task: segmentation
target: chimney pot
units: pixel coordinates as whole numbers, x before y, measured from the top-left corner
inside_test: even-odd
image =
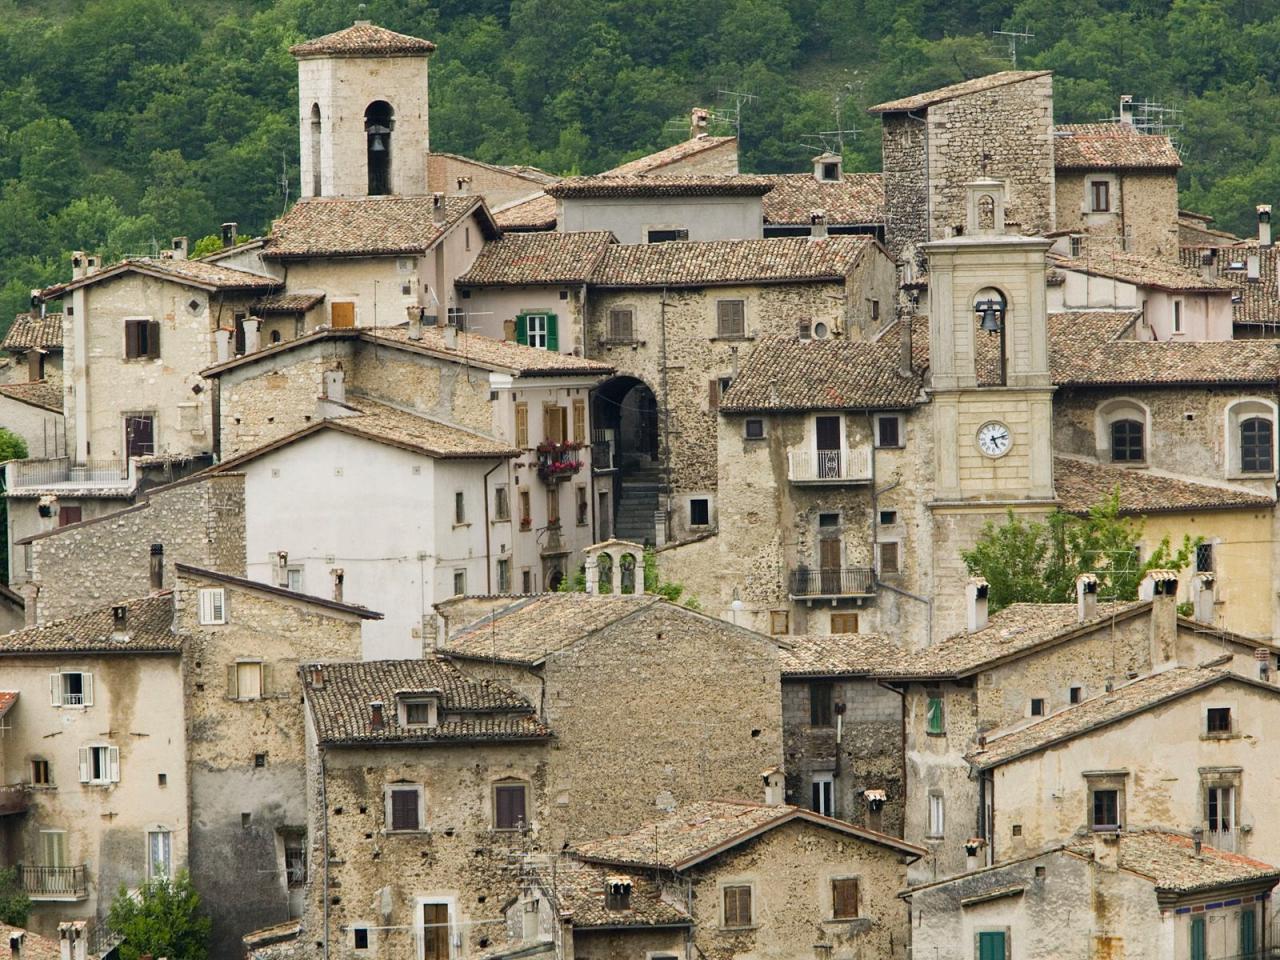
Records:
[[[1078,620],[1082,623],[1092,619],[1097,616],[1097,595],[1098,583],[1097,578],[1094,574],[1087,573],[1076,576],[1076,589]]]
[[[1153,667],[1179,659],[1177,647],[1178,636],[1177,613],[1177,601],[1178,581],[1176,571],[1155,569],[1148,571],[1139,587],[1139,597],[1152,603],[1150,614],[1150,654]]]
[[[988,622],[988,602],[989,584],[984,578],[974,577],[969,580],[966,586],[967,612],[967,631],[971,633],[984,629]]]
[[[1271,205],[1267,204],[1259,204],[1256,208],[1258,227],[1258,241],[1260,247],[1268,247],[1272,245],[1271,224]]]
[[[763,772],[762,777],[764,784],[764,791],[765,795],[764,802],[767,806],[782,805],[785,801],[785,777],[780,769],[773,767]]]
[[[226,222],[221,225],[221,237],[223,248],[234,246],[238,241],[238,222]]]
[[[231,358],[231,347],[232,331],[224,328],[220,328],[214,332],[217,362],[222,363],[229,361]]]
[[[810,238],[825,238],[828,234],[827,216],[824,210],[817,209],[810,212],[811,231]]]
[[[244,338],[245,344],[244,351],[246,355],[254,353],[260,349],[261,343],[260,331],[261,321],[258,317],[248,317],[243,322]]]
[[[163,586],[164,556],[164,547],[162,543],[154,543],[150,545],[149,558],[150,588],[153,592],[161,590]]]
[[[709,119],[709,113],[705,108],[695,107],[691,110],[690,127],[690,139],[697,139],[698,137],[706,135]]]
[[[379,701],[370,702],[370,710],[371,726],[374,731],[381,731],[384,727],[384,718],[383,703]]]
[[[425,307],[418,305],[412,305],[406,308],[408,319],[408,338],[412,340],[418,341],[422,339],[423,316],[425,312]]]
[[[343,602],[345,574],[343,568],[335,568],[331,570],[333,599],[336,602]]]
[[[1202,855],[1203,835],[1203,828],[1196,826],[1191,831],[1194,853],[1197,857]]]
[[[325,680],[324,669],[322,665],[314,665],[311,669],[311,684],[314,689],[323,689]]]
[[[432,218],[434,223],[438,225],[445,223],[446,206],[444,200],[444,194],[440,192],[436,192],[432,194]]]
[[[1120,123],[1132,125],[1132,106],[1133,96],[1126,94],[1120,96],[1120,108],[1119,113],[1120,119]]]
[[[172,238],[172,258],[175,260],[186,260],[188,256],[188,238],[184,236]]]

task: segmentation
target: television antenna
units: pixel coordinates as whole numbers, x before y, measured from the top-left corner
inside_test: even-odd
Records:
[[[1019,41],[1031,41],[1035,35],[1028,31],[1015,31],[993,30],[991,34],[996,43],[1005,43],[1008,52],[1004,55],[1008,60],[1015,69],[1017,65],[1017,49]]]
[[[811,152],[843,154],[846,138],[853,140],[860,131],[858,127],[851,125],[847,128],[843,124],[843,103],[854,93],[854,83],[846,83],[833,94],[833,109],[835,120],[835,129],[818,131],[813,134],[801,135],[801,145]]]

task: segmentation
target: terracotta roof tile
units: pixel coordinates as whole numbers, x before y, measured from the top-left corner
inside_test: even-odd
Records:
[[[1006,85],[1036,78],[1051,75],[1051,71],[1003,71],[900,99],[879,104],[869,108],[869,113],[881,113],[911,111],[926,108],[932,105],[961,97],[983,92]]]
[[[108,606],[79,615],[49,622],[44,625],[0,635],[0,656],[46,652],[175,653],[181,650],[183,639],[172,632],[173,610],[170,594],[121,601],[119,605],[127,606],[127,625],[122,637],[117,637],[114,630],[113,606]]]
[[[612,233],[606,231],[516,233],[486,245],[469,270],[456,281],[462,286],[586,283],[609,245],[615,241]]]
[[[1176,169],[1181,166],[1181,161],[1168,136],[1139,133],[1131,124],[1109,123],[1059,125],[1055,128],[1054,149],[1055,168],[1060,170],[1077,169]]]
[[[769,829],[798,819],[833,828],[871,842],[909,853],[924,853],[900,840],[788,805],[768,805],[726,800],[708,800],[687,804],[670,815],[642,825],[633,832],[578,844],[573,853],[587,861],[680,871],[715,853],[743,842]]]
[[[574,928],[611,927],[653,927],[691,924],[692,920],[687,911],[678,905],[662,898],[662,884],[646,871],[629,871],[582,862],[563,856],[557,861],[553,870],[539,870],[539,879],[545,887],[552,891],[561,911],[571,913]],[[606,907],[606,886],[610,880],[621,880],[630,884],[629,907],[624,910],[611,910]]]
[[[251,311],[257,314],[282,314],[304,312],[324,302],[326,295],[322,292],[317,293],[283,293],[261,298],[249,306]]]
[[[40,295],[43,300],[59,299],[71,290],[110,279],[127,272],[138,272],[196,286],[205,289],[225,290],[266,291],[279,287],[281,283],[277,279],[200,260],[175,260],[167,258],[134,258],[121,261],[85,277],[53,286],[41,291]]]
[[[545,193],[556,198],[599,198],[685,196],[761,196],[773,189],[774,183],[766,177],[740,175],[700,176],[658,176],[654,175],[620,176],[599,175],[572,177],[547,187]]]
[[[0,922],[0,941],[7,950],[13,934],[22,934],[21,951],[12,953],[13,958],[24,960],[60,960],[61,950],[59,941],[24,929]]]
[[[901,344],[891,332],[875,341],[855,341],[842,337],[819,340],[773,339],[762,341],[750,354],[721,402],[723,412],[873,409],[905,409],[919,404],[924,377],[916,370],[905,376],[901,369]]]
[[[590,595],[583,593],[533,595],[503,604],[491,614],[461,626],[446,639],[442,654],[475,659],[492,659],[521,663],[537,663],[553,652],[568,646],[585,636],[637,611],[664,602],[654,595]]]
[[[1050,365],[1053,383],[1065,386],[1093,386],[1144,385],[1159,386],[1201,384],[1274,384],[1280,374],[1280,341],[1249,341],[1151,342],[1126,340],[1083,343],[1055,331],[1052,314],[1050,337]]]
[[[289,52],[296,58],[301,59],[323,57],[384,57],[425,56],[436,49],[436,45],[430,41],[394,32],[366,21],[356,21],[353,25],[339,31],[292,46]]]
[[[612,366],[599,361],[474,334],[459,334],[453,347],[447,346],[440,327],[423,327],[421,340],[411,340],[407,325],[389,328],[363,328],[362,337],[371,341],[395,343],[421,347],[447,357],[505,368],[525,377],[583,375],[606,376],[614,370]]]
[[[1280,878],[1280,868],[1240,854],[1220,850],[1205,844],[1197,855],[1192,837],[1159,830],[1120,833],[1117,855],[1119,868],[1141,875],[1152,881],[1158,890],[1181,894],[1188,894],[1236,884]],[[1066,849],[1079,856],[1090,858],[1094,852],[1093,843],[1068,845]]]
[[[967,759],[980,769],[990,769],[1062,741],[1071,739],[1202,688],[1225,682],[1255,683],[1228,671],[1202,667],[1176,666],[1138,679],[1117,687],[1112,691],[1068,707],[1042,720],[998,736],[989,736],[984,747],[969,754]]]
[[[703,286],[720,284],[843,281],[863,253],[875,241],[868,236],[842,235],[818,239],[805,237],[609,245],[592,278],[593,285],[604,287],[654,287]]]
[[[553,230],[557,222],[557,204],[555,198],[542,193],[533,197],[502,207],[494,212],[495,223],[504,231],[532,231]]]
[[[781,652],[781,672],[784,677],[893,675],[906,670],[911,657],[884,636],[869,634],[832,634],[828,635],[803,635],[786,637],[787,648]]]
[[[59,312],[43,315],[31,313],[17,315],[0,345],[0,349],[15,352],[23,352],[34,348],[45,349],[61,349],[63,345],[63,314]]]
[[[360,396],[348,395],[345,405],[359,414],[323,420],[325,426],[408,448],[437,459],[494,458],[519,457],[520,451],[498,440]]]
[[[542,740],[550,736],[550,730],[538,719],[532,705],[520,695],[494,681],[469,678],[448,662],[440,659],[419,659],[331,663],[300,666],[300,670],[320,742],[331,744],[497,740]],[[409,728],[400,726],[397,695],[428,694],[438,698],[438,726],[431,728]],[[383,703],[383,727],[373,728],[370,703]]]
[[[1233,289],[1233,320],[1236,325],[1272,325],[1280,327],[1280,272],[1277,268],[1277,250],[1276,246],[1260,247],[1255,240],[1247,243],[1227,246],[1208,246],[1182,247],[1180,253],[1184,267],[1198,271],[1207,268],[1210,275],[1230,284]],[[1248,259],[1258,257],[1259,275],[1258,280],[1248,280]],[[1203,260],[1206,255],[1212,259],[1212,263],[1204,264]]]
[[[622,164],[604,172],[601,176],[620,177],[647,174],[701,153],[737,141],[735,136],[712,136],[704,134]]]
[[[1119,252],[1110,252],[1085,259],[1072,259],[1064,257],[1050,256],[1049,262],[1056,269],[1115,279],[1127,283],[1171,291],[1220,292],[1225,293],[1234,289],[1234,284],[1228,281],[1205,277],[1197,270],[1192,270],[1166,259]]]
[[[1273,498],[1243,488],[1214,485],[1142,470],[1133,470],[1076,458],[1056,457],[1054,463],[1055,490],[1064,511],[1083,514],[1119,488],[1121,513],[1135,515],[1199,510],[1248,508],[1269,510],[1276,504]]]
[[[0,385],[0,394],[20,402],[59,414],[63,413],[63,400],[61,390],[44,380],[25,383],[15,383]]]
[[[17,701],[19,697],[19,692],[15,691],[0,691],[0,716],[2,718]]]
[[[810,225],[810,215],[817,210],[824,211],[828,224],[882,224],[886,218],[883,175],[876,173],[845,173],[841,181],[819,181],[811,174],[792,174],[766,175],[774,184],[774,189],[764,196],[763,205],[765,224]]]
[[[434,223],[434,198],[430,196],[373,196],[345,198],[310,198],[301,200],[274,224],[261,253],[266,258],[300,258],[334,256],[381,256],[419,254],[432,246],[448,227],[469,213],[482,202],[475,196],[445,198],[445,223]]]

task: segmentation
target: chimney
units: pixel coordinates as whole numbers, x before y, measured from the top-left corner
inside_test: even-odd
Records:
[[[380,731],[384,729],[384,720],[383,703],[379,701],[370,702],[370,716],[371,728],[375,731]]]
[[[65,921],[58,924],[59,947],[61,960],[87,960],[87,921],[83,920],[75,921]]]
[[[1121,834],[1117,831],[1096,831],[1092,834],[1094,858],[1096,863],[1102,868],[1109,871],[1118,871],[1119,848],[1121,841]]]
[[[1218,254],[1217,248],[1206,248],[1201,251],[1199,259],[1201,276],[1205,279],[1213,279],[1215,275],[1215,266],[1217,262]]]
[[[344,370],[339,362],[335,367],[325,371],[323,375],[323,395],[326,399],[339,403],[345,403],[345,385]]]
[[[440,225],[444,223],[446,218],[446,210],[443,193],[437,192],[432,194],[432,220],[436,225]]]
[[[406,308],[408,319],[408,339],[416,341],[420,341],[422,338],[423,314],[425,313],[425,307],[418,305],[411,305]]]
[[[1192,828],[1191,833],[1193,844],[1194,855],[1198,857],[1202,855],[1203,837],[1203,827],[1197,826]]]
[[[1078,621],[1083,623],[1096,617],[1098,612],[1097,594],[1098,586],[1097,577],[1089,572],[1076,576],[1076,592]]]
[[[446,349],[453,350],[457,348],[457,328],[452,319],[441,328],[442,334],[443,342]]]
[[[1258,242],[1260,248],[1272,246],[1272,242],[1270,221],[1271,217],[1271,204],[1259,204],[1256,208],[1258,227]]]
[[[768,806],[781,805],[785,802],[785,776],[778,767],[772,767],[761,773],[764,784],[764,804]]]
[[[181,261],[188,259],[188,238],[184,236],[172,238],[172,260]]]
[[[1211,573],[1196,574],[1192,582],[1194,619],[1204,624],[1212,624],[1215,619],[1215,576]]]
[[[18,958],[23,955],[23,943],[25,936],[25,931],[11,928],[9,934],[9,945],[11,957]]]
[[[1271,654],[1269,649],[1264,647],[1257,647],[1254,652],[1254,657],[1257,664],[1257,670],[1259,679],[1263,682],[1270,682],[1271,678]]]
[[[150,589],[154,592],[163,589],[164,561],[164,547],[162,543],[153,543],[150,547],[149,555],[150,563],[149,567],[150,575]]]
[[[843,156],[829,152],[825,152],[813,159],[814,178],[819,182],[840,182],[843,178]]]
[[[1132,125],[1132,108],[1133,96],[1126,94],[1120,97],[1119,117],[1121,124],[1125,124]]]
[[[287,588],[288,584],[288,557],[289,555],[287,551],[276,551],[274,557],[276,572],[276,582],[278,586]]]
[[[243,321],[244,339],[245,344],[243,352],[247,355],[257,352],[260,348],[260,331],[261,319],[254,317],[248,317]]]
[[[911,317],[907,315],[901,321],[902,331],[900,341],[900,359],[899,374],[904,377],[911,377],[913,373],[913,345],[912,338],[913,334]]]
[[[86,275],[87,256],[84,251],[76,251],[72,253],[71,263],[72,265],[72,280],[78,280],[82,278]]]
[[[976,870],[980,867],[979,856],[985,842],[982,838],[974,837],[966,840],[964,845],[966,857],[965,867],[966,871],[972,871]]]
[[[1139,586],[1139,599],[1152,601],[1150,616],[1150,654],[1153,669],[1165,663],[1177,661],[1177,598],[1178,582],[1176,570],[1149,570]]]
[[[989,586],[987,581],[980,577],[969,578],[966,587],[967,613],[967,631],[971,633],[984,629],[987,625],[988,619],[988,598]]]
[[[1248,282],[1258,282],[1260,279],[1260,255],[1257,253],[1252,253],[1246,256],[1246,278]]]
[[[112,606],[112,634],[114,639],[127,639],[128,615],[128,605],[120,604]]]
[[[705,108],[695,107],[691,110],[690,129],[690,139],[693,140],[706,135],[709,121],[709,113]]]
[[[815,239],[820,238],[826,238],[828,234],[827,225],[827,218],[824,210],[816,209],[810,212],[811,231],[810,236]]]
[[[343,602],[344,596],[344,582],[345,576],[343,568],[334,568],[330,571],[332,579],[332,597],[335,602]]]
[[[221,237],[223,249],[237,245],[238,240],[238,222],[226,222],[221,225]]]
[[[219,328],[214,332],[217,363],[228,362],[231,358],[231,349],[232,331],[224,328]]]
[[[85,276],[91,276],[100,271],[100,257],[95,254],[88,254],[85,259]]]
[[[469,195],[471,191],[472,177],[463,177],[461,176],[456,178],[457,194],[464,196]]]

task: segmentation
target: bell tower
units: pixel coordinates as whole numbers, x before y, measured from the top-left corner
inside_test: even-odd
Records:
[[[363,20],[348,28],[292,47],[290,52],[298,60],[301,197],[426,194],[426,158],[428,150],[428,57],[436,46],[428,41],[387,30]]]

